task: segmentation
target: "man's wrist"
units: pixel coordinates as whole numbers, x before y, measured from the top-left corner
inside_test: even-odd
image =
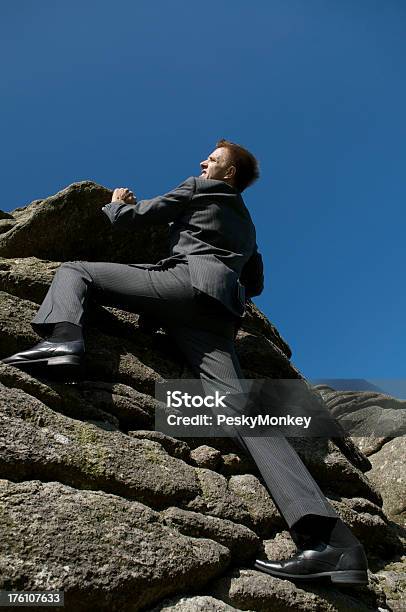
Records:
[[[137,203],[134,199],[134,201],[128,202],[124,200],[120,200],[116,199],[117,200],[113,200],[109,203],[119,204],[134,205]]]

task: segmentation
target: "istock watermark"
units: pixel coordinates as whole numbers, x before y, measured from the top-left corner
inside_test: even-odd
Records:
[[[281,385],[280,380],[276,383],[257,379],[239,379],[215,384],[211,381],[203,381],[179,379],[156,384],[156,397],[159,403],[159,407],[156,412],[155,425],[156,429],[175,437],[233,437],[241,435],[257,436],[274,435],[303,436],[310,435],[338,435],[337,426],[318,395],[304,401],[304,397],[308,392],[308,386],[302,381],[294,381],[294,385]],[[317,426],[311,426],[315,419]]]
[[[205,406],[210,408],[214,407],[218,408],[221,407],[226,408],[227,406],[225,403],[226,395],[222,395],[216,390],[214,396],[210,395],[202,396],[204,395],[191,395],[190,393],[177,390],[173,391],[168,390],[166,398],[166,407],[170,408],[171,407],[177,408],[182,407],[195,407],[199,408]]]
[[[376,405],[369,406],[367,411],[356,410],[356,403],[351,413],[351,406],[337,410],[337,395],[330,395],[335,389],[326,389],[326,384],[313,385],[303,379],[235,379],[218,382],[207,380],[177,379],[155,384],[157,404],[155,416],[155,429],[174,437],[219,437],[258,436],[315,437],[334,438],[346,436],[397,436],[406,434],[406,401],[396,400],[390,404],[391,412],[384,412],[389,402],[382,401],[382,406]],[[329,403],[324,400],[325,395],[335,400]]]
[[[206,414],[202,415],[188,416],[178,416],[174,414],[167,415],[167,423],[171,426],[211,426],[214,424],[220,427],[226,426],[235,427],[240,427],[252,429],[259,427],[302,427],[306,430],[310,425],[312,417],[294,417],[290,415],[276,417],[269,415],[258,415],[254,417],[250,416],[228,416],[224,414],[218,414],[214,416],[210,416]]]

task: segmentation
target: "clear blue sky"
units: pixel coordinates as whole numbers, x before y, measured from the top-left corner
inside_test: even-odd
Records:
[[[199,174],[199,164],[221,136],[242,143],[259,157],[263,178],[244,195],[257,228],[258,243],[265,259],[266,290],[256,301],[293,349],[293,361],[308,378],[406,378],[405,197],[406,128],[405,123],[406,95],[406,3],[402,0],[276,0],[197,2],[193,0],[33,1],[17,0],[0,5],[1,91],[1,208],[6,211],[52,194],[75,181],[89,179],[110,187],[130,186],[140,199],[166,192],[188,176]]]

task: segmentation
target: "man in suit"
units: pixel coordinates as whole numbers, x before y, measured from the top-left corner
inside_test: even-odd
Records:
[[[259,177],[258,165],[254,156],[244,148],[222,139],[208,158],[201,162],[200,177],[191,177],[165,195],[136,203],[133,193],[127,188],[115,188],[112,199],[102,210],[115,228],[135,229],[151,224],[170,224],[170,256],[155,264],[120,264],[104,262],[65,262],[57,271],[47,294],[32,322],[33,329],[46,338],[33,347],[4,359],[5,363],[28,369],[43,365],[50,371],[65,365],[78,366],[85,351],[82,332],[89,295],[107,304],[126,304],[135,311],[160,321],[179,347],[192,370],[202,381],[207,392],[217,385],[232,390],[235,411],[243,412],[245,397],[239,381],[243,377],[234,346],[235,333],[244,311],[246,297],[258,296],[263,290],[263,262],[257,246],[255,226],[240,194]],[[282,578],[305,579],[329,577],[333,583],[364,584],[367,580],[367,566],[363,547],[339,518],[294,450],[283,436],[254,437],[236,434],[236,441],[254,460],[271,495],[284,518],[298,547],[298,554],[286,561],[256,561],[257,569]]]

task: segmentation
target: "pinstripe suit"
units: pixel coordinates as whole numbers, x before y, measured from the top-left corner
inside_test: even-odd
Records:
[[[217,384],[230,389],[238,398],[242,388],[239,381],[243,376],[234,347],[235,329],[244,311],[246,298],[261,294],[263,287],[263,271],[262,258],[257,248],[255,228],[241,196],[235,189],[223,181],[191,177],[167,194],[132,205],[119,201],[104,205],[103,211],[114,226],[134,231],[143,225],[169,223],[170,256],[155,264],[119,264],[103,262],[68,262],[60,266],[32,324],[37,333],[44,335],[51,324],[63,321],[79,324],[84,323],[88,296],[92,293],[101,303],[124,305],[158,319],[163,323],[184,355],[196,377],[200,377],[206,392],[212,393]],[[296,453],[284,437],[238,437],[239,444],[252,455],[276,504],[290,527],[307,514],[336,517],[336,514]],[[235,410],[243,410],[236,400]]]

